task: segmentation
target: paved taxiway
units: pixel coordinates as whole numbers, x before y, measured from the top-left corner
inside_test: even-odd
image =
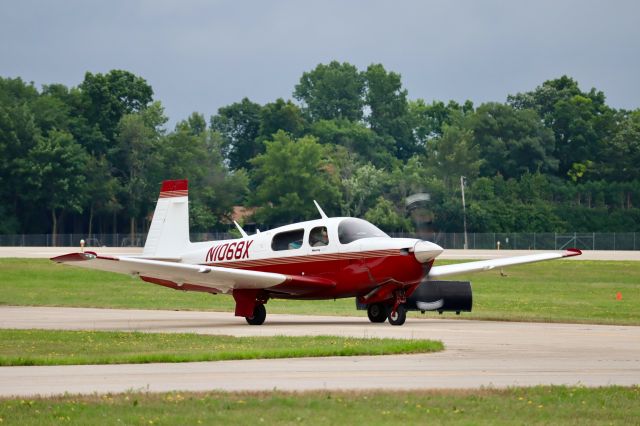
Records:
[[[106,392],[133,390],[165,391],[174,390],[230,390],[392,389],[501,387],[546,384],[580,384],[588,386],[640,384],[640,327],[591,325],[471,321],[447,319],[409,319],[403,327],[394,327],[387,324],[371,324],[363,317],[331,317],[270,314],[264,326],[248,326],[243,319],[234,317],[229,313],[182,311],[165,311],[3,306],[0,310],[0,328],[23,328],[114,330],[157,332],[192,332],[205,334],[250,335],[316,335],[325,334],[362,337],[437,338],[445,343],[446,350],[440,353],[375,357],[368,356],[162,364],[88,366],[0,367],[0,396],[19,395]]]

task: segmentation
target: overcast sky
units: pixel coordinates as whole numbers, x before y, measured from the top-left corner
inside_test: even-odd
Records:
[[[605,92],[610,106],[631,109],[640,108],[640,1],[539,0],[535,1],[470,1],[258,0],[210,1],[200,0],[119,0],[99,1],[77,0],[1,0],[0,5],[0,76],[19,77],[36,84],[61,83],[71,86],[80,84],[86,71],[105,73],[112,69],[125,69],[145,78],[153,87],[156,99],[162,101],[172,124],[197,110],[209,118],[218,108],[248,97],[259,104],[290,97],[302,73],[331,60],[347,61],[363,69],[370,63],[382,63],[387,69],[400,73],[412,99],[439,100],[505,101],[507,94],[531,90],[546,80],[567,74],[577,79],[584,91],[594,87]]]

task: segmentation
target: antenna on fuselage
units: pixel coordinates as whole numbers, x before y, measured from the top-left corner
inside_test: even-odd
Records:
[[[233,221],[233,222],[244,239],[248,237],[248,235],[239,224],[235,221]]]
[[[320,214],[322,219],[328,219],[328,217],[324,212],[317,202],[314,199],[313,201]]]

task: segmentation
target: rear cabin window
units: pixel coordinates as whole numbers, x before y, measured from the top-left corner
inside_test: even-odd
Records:
[[[273,237],[271,246],[274,251],[278,251],[298,249],[302,246],[304,235],[304,229],[299,229],[301,230],[296,230],[284,232],[277,234]]]
[[[389,236],[385,233],[370,223],[363,220],[353,218],[344,220],[339,224],[338,231],[338,236],[341,244],[347,244],[360,239],[378,237],[385,237],[389,238]]]

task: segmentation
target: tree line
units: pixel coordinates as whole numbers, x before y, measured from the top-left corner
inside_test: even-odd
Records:
[[[463,229],[460,178],[464,175],[468,230],[474,232],[640,231],[640,210],[633,205],[640,195],[640,109],[630,111],[608,107],[604,93],[593,88],[584,92],[575,80],[567,76],[547,81],[530,91],[509,95],[504,103],[445,102],[410,99],[399,74],[375,63],[362,70],[351,64],[334,61],[303,73],[289,100],[281,99],[262,105],[245,98],[224,107],[208,119],[196,111],[169,131],[162,103],[153,97],[153,88],[141,77],[124,70],[86,74],[79,86],[45,85],[40,89],[18,78],[0,78],[0,233],[106,233],[146,231],[162,179],[189,178],[191,231],[226,230],[235,205],[258,207],[248,220],[265,228],[318,216],[312,201],[317,200],[329,214],[362,217],[389,231],[413,231],[427,224],[431,230],[453,232]],[[410,207],[405,204],[408,195],[427,192],[431,199]]]

